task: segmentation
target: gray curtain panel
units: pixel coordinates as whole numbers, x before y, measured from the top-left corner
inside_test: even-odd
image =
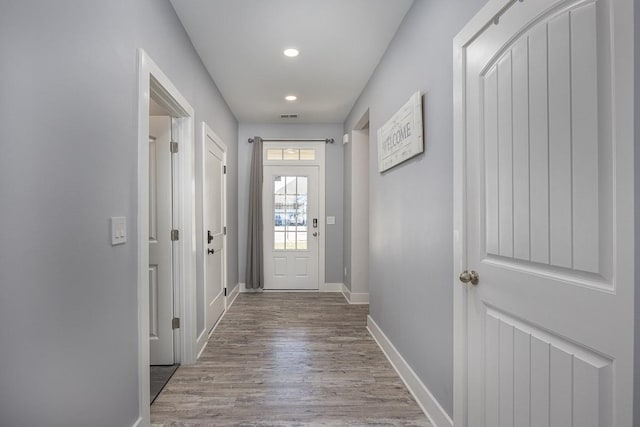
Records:
[[[249,210],[247,242],[247,257],[245,277],[246,285],[246,289],[262,289],[264,284],[263,251],[263,224],[262,201],[263,177],[263,140],[259,137],[254,137],[250,177]]]

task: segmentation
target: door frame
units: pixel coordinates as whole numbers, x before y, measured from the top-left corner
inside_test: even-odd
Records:
[[[204,120],[201,124],[201,140],[198,148],[199,152],[198,164],[199,170],[198,175],[199,185],[196,190],[200,199],[197,202],[197,215],[198,215],[196,236],[196,257],[200,261],[197,265],[197,271],[198,283],[202,285],[205,297],[202,303],[204,322],[204,326],[203,330],[197,331],[196,346],[196,354],[198,358],[206,346],[208,339],[225,313],[229,305],[227,265],[227,237],[228,231],[223,237],[223,279],[222,283],[224,292],[224,311],[214,326],[210,331],[207,330],[206,313],[207,298],[206,297],[206,273],[205,260],[206,258],[204,240],[205,233],[204,218],[205,179],[206,143],[208,137],[223,151],[223,166],[227,168],[227,158],[228,152],[227,147],[222,138],[217,135]],[[224,200],[223,219],[223,227],[228,227],[227,222],[227,208],[228,204],[227,191],[227,173],[224,173],[222,184],[222,199]]]
[[[289,291],[290,292],[317,292],[321,290],[325,282],[325,244],[326,240],[325,187],[326,142],[304,141],[288,141],[263,141],[263,173],[265,166],[318,166],[318,195],[319,199],[318,204],[319,235],[318,258],[318,290],[311,290]],[[307,148],[305,147],[316,149],[316,159],[312,161],[305,161],[267,160],[267,149]],[[263,290],[266,292],[284,292],[280,290]]]
[[[466,123],[466,49],[484,29],[493,24],[507,9],[517,4],[519,0],[489,0],[485,6],[469,21],[454,39],[453,46],[453,205],[453,334],[453,420],[456,427],[468,426],[467,365],[467,287],[460,284],[457,276],[467,268],[466,249],[466,148],[467,144]],[[633,56],[633,37],[627,37],[634,32],[633,0],[619,2],[612,10],[612,36],[617,54],[612,59],[612,108],[616,113],[611,127],[616,130],[613,156],[614,168],[614,179],[617,183],[613,197],[618,207],[614,213],[614,249],[617,253],[614,263],[617,274],[616,281],[634,283],[634,192],[633,188],[634,164],[634,112],[633,89],[634,82],[633,69],[624,62]]]
[[[371,134],[369,114],[368,108],[351,130],[351,143],[350,186],[351,199],[350,204],[350,249],[349,258],[350,262],[348,275],[345,274],[345,278],[350,277],[348,293],[344,295],[351,304],[369,304],[370,294],[370,273],[369,269],[370,253],[370,202],[371,140]],[[362,199],[354,188],[366,186],[367,190],[366,195],[366,203],[361,203]],[[361,218],[366,215],[366,227],[360,227],[362,221],[354,220],[354,218]],[[359,170],[360,174],[355,173],[359,164],[366,170]],[[358,239],[359,235],[365,234],[366,240]],[[356,211],[363,210],[359,215],[354,215],[354,206]],[[361,156],[366,148],[366,158]],[[364,176],[360,175],[365,172]]]
[[[149,251],[148,245],[149,235],[149,149],[148,145],[149,125],[149,104],[151,93],[157,101],[175,116],[172,120],[172,135],[180,142],[179,155],[172,160],[174,167],[173,180],[173,223],[180,233],[179,240],[174,243],[173,258],[174,300],[174,316],[180,317],[181,327],[175,330],[175,341],[176,363],[188,364],[194,363],[195,337],[195,252],[193,243],[195,236],[193,183],[195,179],[194,168],[194,109],[143,49],[138,49],[138,143],[137,186],[137,240],[138,364],[139,425],[148,425],[150,421],[149,329],[149,293],[148,273]]]

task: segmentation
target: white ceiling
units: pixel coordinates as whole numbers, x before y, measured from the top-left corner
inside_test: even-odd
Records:
[[[413,0],[170,0],[204,63],[239,122],[338,123],[343,122],[385,51]],[[282,52],[287,47],[297,47],[300,51],[298,58],[286,58]],[[299,119],[280,119],[282,113],[298,113]],[[285,101],[284,97],[290,94],[296,95],[299,99],[293,102]]]

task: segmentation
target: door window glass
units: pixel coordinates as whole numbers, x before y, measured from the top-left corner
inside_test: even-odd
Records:
[[[308,200],[308,177],[304,176],[275,176],[273,184],[274,228],[274,250],[307,250],[307,230],[308,220],[307,216]]]

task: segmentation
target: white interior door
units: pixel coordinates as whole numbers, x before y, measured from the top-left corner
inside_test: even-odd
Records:
[[[205,258],[205,277],[206,327],[207,331],[211,330],[224,311],[225,307],[224,294],[225,238],[224,234],[225,218],[224,173],[225,154],[221,147],[207,134],[205,140],[204,227],[206,233],[204,254]]]
[[[320,226],[321,221],[318,215],[319,198],[318,185],[318,166],[264,166],[263,189],[264,245],[264,273],[265,277],[264,290],[315,290],[319,288],[318,266],[319,262],[318,255]]]
[[[478,31],[466,47],[466,230],[466,256],[468,269],[478,272],[479,283],[467,285],[468,425],[488,427],[509,426],[607,427],[632,425],[633,247],[625,232],[632,223],[628,201],[632,177],[625,157],[633,143],[626,130],[630,124],[617,116],[617,97],[621,95],[613,81],[625,52],[613,50],[613,27],[619,24],[621,1],[593,0],[582,1],[538,0],[513,3],[497,21],[473,22]]]
[[[149,155],[149,216],[149,306],[150,365],[170,365],[174,363],[174,340],[172,324],[173,313],[172,242],[171,238],[172,222],[172,163],[170,146],[171,138],[171,118],[167,116],[154,116],[149,119],[150,138]]]

